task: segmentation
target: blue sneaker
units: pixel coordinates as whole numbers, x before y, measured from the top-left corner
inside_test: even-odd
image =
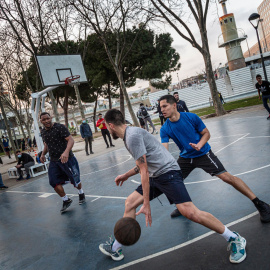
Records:
[[[116,251],[112,251],[112,248],[114,241],[112,237],[109,237],[109,242],[104,243],[99,245],[99,248],[102,253],[108,256],[112,256],[110,257],[115,261],[119,261],[123,259],[124,257],[124,255],[122,253],[122,248],[118,248]]]
[[[230,238],[228,248],[228,252],[230,249],[230,255],[229,259],[231,263],[240,263],[245,260],[246,256],[246,252],[245,249],[246,245],[246,241],[245,238],[241,237],[237,232],[233,232],[238,236],[235,238]]]

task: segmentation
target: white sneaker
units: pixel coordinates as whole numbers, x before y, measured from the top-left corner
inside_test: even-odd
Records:
[[[228,246],[228,252],[230,249],[230,255],[229,259],[231,263],[240,263],[245,260],[246,256],[246,252],[245,249],[246,245],[246,241],[244,237],[241,237],[237,232],[233,232],[238,236],[234,239],[232,238],[228,241],[230,242]]]

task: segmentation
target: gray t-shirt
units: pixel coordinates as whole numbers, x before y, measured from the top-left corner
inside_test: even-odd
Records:
[[[169,171],[174,170],[181,170],[178,164],[174,158],[164,146],[152,135],[145,130],[141,128],[135,127],[127,127],[124,138],[124,142],[127,149],[134,159],[136,160],[145,155],[147,162],[149,174],[150,177],[157,177]]]

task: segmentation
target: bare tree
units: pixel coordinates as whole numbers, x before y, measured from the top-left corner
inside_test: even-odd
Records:
[[[209,6],[211,1],[209,0],[201,1],[203,0],[193,0],[195,1],[188,0],[184,1],[178,0],[168,0],[164,1],[160,0],[150,0],[153,6],[152,8],[148,6],[142,9],[148,9],[151,14],[156,11],[157,11],[181,37],[187,41],[202,54],[204,60],[207,79],[210,89],[215,109],[218,116],[225,114],[225,111],[220,101],[214,76],[212,64],[211,59],[211,54],[209,48],[206,25]],[[193,31],[190,28],[190,23],[191,17],[196,22],[200,34],[199,38],[195,36]],[[187,17],[184,11],[185,9],[190,11],[191,15],[190,13]]]
[[[27,51],[33,56],[37,54],[37,53],[48,52],[49,47],[48,42],[52,40],[51,34],[50,30],[54,22],[49,9],[46,4],[48,2],[45,0],[27,0],[23,1],[23,3],[19,0],[0,0],[0,15],[2,20],[7,23],[2,27],[8,29],[6,32],[7,37],[9,37],[13,40],[18,40],[25,49]],[[55,117],[57,122],[59,122],[59,117],[56,106],[55,99],[52,92],[49,92],[49,95],[52,101],[53,109]],[[36,91],[40,90],[40,86],[36,88]]]
[[[135,0],[126,1],[120,0],[69,0],[70,3],[78,13],[80,17],[84,19],[89,26],[94,30],[102,42],[107,53],[109,59],[116,73],[120,86],[120,98],[122,93],[123,94],[133,121],[136,126],[140,126],[132,108],[123,77],[123,63],[127,58],[130,51],[140,31],[137,32],[133,41],[127,41],[127,29],[135,25],[139,25],[144,26],[150,19],[152,15],[151,14],[142,12],[139,8],[139,1]],[[116,42],[112,45],[110,38],[112,32],[116,37]],[[124,105],[119,107],[124,116]]]

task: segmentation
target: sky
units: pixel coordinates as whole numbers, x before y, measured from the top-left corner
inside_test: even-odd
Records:
[[[168,26],[162,28],[164,32],[170,32],[173,39],[172,47],[180,54],[181,69],[179,71],[172,73],[172,83],[178,83],[177,72],[180,81],[188,77],[196,75],[200,73],[205,69],[202,55],[198,50],[192,47],[190,43],[181,38],[176,31]],[[256,32],[248,20],[248,17],[253,13],[257,13],[257,8],[262,2],[262,0],[228,0],[226,3],[228,13],[234,13],[237,27],[243,30],[248,37],[247,41],[250,48],[257,42]],[[207,28],[208,38],[212,61],[213,69],[217,68],[221,62],[223,67],[226,62],[227,62],[226,53],[224,48],[218,48],[218,37],[221,33],[218,17],[223,15],[221,4],[212,4],[208,14],[207,23]],[[138,80],[135,86],[128,89],[128,91],[132,91],[147,87],[149,86],[149,81]],[[198,32],[198,27],[196,27],[195,23],[191,23],[190,27],[195,37],[200,34]],[[241,44],[243,52],[247,51],[247,44],[244,40]]]

